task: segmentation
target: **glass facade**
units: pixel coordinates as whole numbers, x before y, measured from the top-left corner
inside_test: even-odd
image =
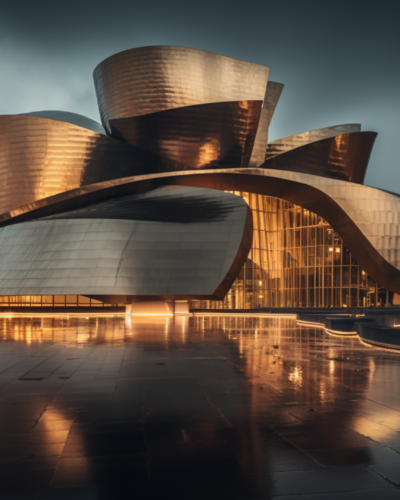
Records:
[[[388,304],[392,299],[393,294],[382,288],[362,270],[343,243],[340,237],[326,221],[314,213],[279,198],[242,192],[233,192],[248,202],[253,214],[253,243],[246,262],[234,284],[223,301],[193,301],[190,307],[200,309],[247,309],[289,307],[365,307]]]
[[[83,296],[71,295],[44,295],[42,296],[30,295],[24,296],[0,296],[0,307],[18,306],[23,307],[99,307],[115,307],[119,304],[106,304],[100,301]]]

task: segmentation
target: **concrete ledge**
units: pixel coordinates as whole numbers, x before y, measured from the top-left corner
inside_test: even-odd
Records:
[[[173,309],[172,304],[166,301],[160,300],[158,301],[146,301],[136,302],[132,303],[131,308],[131,315],[136,316],[136,315],[143,316],[173,316]]]
[[[392,348],[393,349],[400,349],[400,329],[388,327],[383,327],[379,325],[373,324],[358,323],[356,326],[356,330],[359,336],[364,342],[379,346]]]

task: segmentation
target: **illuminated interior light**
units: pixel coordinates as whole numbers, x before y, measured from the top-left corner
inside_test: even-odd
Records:
[[[208,316],[233,318],[238,317],[242,318],[245,317],[271,318],[297,319],[297,315],[292,313],[293,314],[287,313],[288,314],[280,313],[282,314],[266,313],[231,313],[226,310],[221,311],[223,312],[194,312],[192,316],[201,317],[208,317]]]
[[[338,331],[326,328],[324,324],[321,323],[298,320],[295,322],[301,326],[306,326],[316,328],[320,328],[325,330],[325,332],[331,335],[343,337],[349,337],[358,336],[357,332],[354,331],[350,332],[346,332]]]
[[[333,252],[333,247],[329,247],[329,252]]]
[[[335,253],[340,253],[341,251],[340,247],[336,247],[335,251],[337,252]]]
[[[171,317],[174,315],[171,313],[134,313],[130,315],[134,317],[137,316],[145,316],[149,317],[158,316],[167,317]]]
[[[325,326],[324,324],[305,321],[301,320],[297,320],[296,323],[302,326],[307,326],[315,328],[325,328]]]
[[[337,331],[325,328],[326,333],[336,336],[344,336],[351,337],[358,336],[357,332],[354,331],[350,332],[345,332]]]
[[[35,313],[31,312],[25,313],[20,313],[16,312],[11,314],[9,313],[0,313],[0,318],[9,318],[24,317],[29,318],[33,317],[46,318],[56,318],[61,319],[59,318],[69,319],[70,317],[79,318],[86,318],[88,313],[69,313],[68,315],[60,313],[59,314],[51,313],[39,313],[41,312]],[[89,313],[90,317],[114,317],[125,316],[125,313],[115,313],[111,314],[103,313],[99,313],[93,312],[95,313]]]

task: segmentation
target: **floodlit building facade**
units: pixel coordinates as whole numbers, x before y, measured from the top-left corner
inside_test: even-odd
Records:
[[[346,124],[302,133],[269,143],[267,132],[284,85],[269,80],[269,67],[198,50],[180,47],[158,46],[127,50],[104,60],[93,72],[102,125],[86,117],[62,111],[46,111],[0,116],[0,172],[3,187],[0,197],[0,306],[100,306],[114,304],[179,304],[188,300],[192,308],[244,309],[298,307],[360,307],[396,303],[400,288],[400,196],[363,185],[376,133],[362,130],[359,124]]]

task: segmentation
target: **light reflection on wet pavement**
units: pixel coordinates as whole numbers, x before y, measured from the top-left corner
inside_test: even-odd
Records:
[[[400,359],[400,354],[363,345],[358,339],[330,336],[318,329],[297,326],[294,319],[219,317],[134,318],[111,316],[0,317],[0,496],[1,500],[86,499],[249,499],[274,498],[343,500],[400,498]]]

